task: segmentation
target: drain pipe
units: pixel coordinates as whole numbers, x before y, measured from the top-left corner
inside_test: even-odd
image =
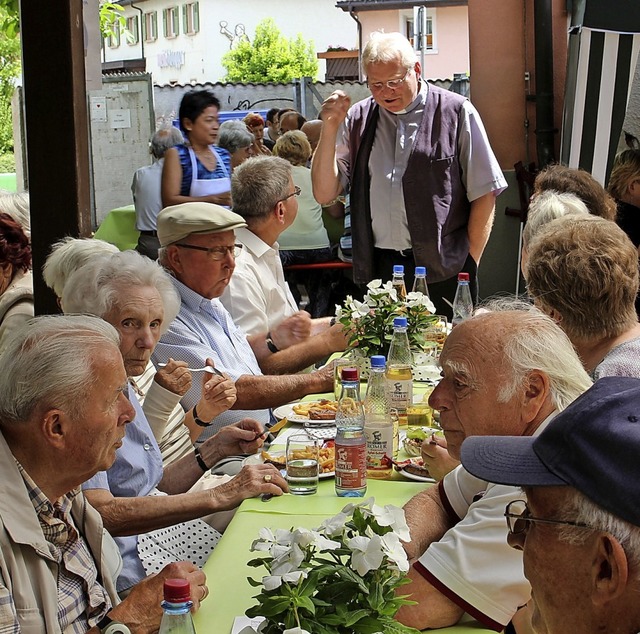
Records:
[[[351,8],[349,14],[356,23],[358,32],[358,72],[359,80],[362,81],[363,80],[362,59],[362,26],[357,16],[357,13]]]
[[[552,0],[534,0],[535,36],[536,107],[536,144],[538,164],[539,169],[555,161],[554,142],[555,135],[558,131],[554,126],[553,60]]]
[[[141,58],[145,60],[145,71],[146,69],[146,61],[144,48],[143,25],[143,21],[144,17],[143,10],[134,4],[135,3],[131,1],[130,6],[139,13],[139,23],[138,28],[141,47]]]

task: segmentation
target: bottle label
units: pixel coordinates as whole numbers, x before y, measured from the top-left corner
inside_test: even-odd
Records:
[[[388,390],[388,398],[389,406],[404,411],[412,404],[413,386],[413,382],[411,378],[410,380],[389,380],[387,384]]]
[[[367,456],[367,469],[371,471],[380,470],[384,470],[388,471],[392,465],[391,459],[393,454],[394,434],[394,426],[391,421],[388,423],[380,423],[376,425],[367,425],[365,429]]]
[[[336,444],[335,449],[336,453],[335,472],[336,486],[341,488],[350,489],[359,489],[366,486],[366,443],[355,445],[345,446]]]

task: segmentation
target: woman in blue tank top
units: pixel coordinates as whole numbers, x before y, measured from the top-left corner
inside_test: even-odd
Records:
[[[231,203],[231,166],[229,152],[214,145],[217,139],[219,124],[218,116],[220,103],[211,91],[207,90],[188,91],[183,97],[179,109],[180,126],[189,143],[175,146],[166,152],[162,177],[162,202],[165,207],[186,202],[208,202],[229,207]]]

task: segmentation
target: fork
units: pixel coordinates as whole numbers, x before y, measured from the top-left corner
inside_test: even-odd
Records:
[[[225,376],[218,370],[218,369],[212,366],[208,365],[202,368],[185,368],[191,372],[198,372],[203,371],[215,374],[221,377]],[[158,363],[157,366],[160,367],[165,367],[168,363]]]

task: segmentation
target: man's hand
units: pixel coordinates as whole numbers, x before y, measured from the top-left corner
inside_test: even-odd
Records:
[[[238,506],[243,500],[265,494],[279,496],[288,491],[288,484],[278,469],[269,464],[245,466],[237,475],[227,482],[210,490],[211,494],[219,503],[215,511],[232,509]]]
[[[211,465],[229,456],[255,453],[264,443],[265,432],[260,422],[253,419],[247,418],[234,424],[224,427],[200,446],[200,452],[206,464]]]
[[[170,358],[165,366],[158,369],[155,375],[154,380],[162,387],[175,394],[182,396],[188,392],[192,385],[192,379],[191,374],[187,368],[187,363],[183,361],[176,361]]]
[[[310,314],[305,311],[298,311],[278,324],[276,327],[271,330],[271,336],[274,343],[279,350],[285,349],[291,346],[302,342],[310,337],[312,328],[312,320]]]
[[[209,372],[204,372],[202,380],[202,396],[196,407],[200,419],[208,422],[212,420],[217,416],[232,407],[236,401],[237,395],[235,384],[227,375],[220,376]],[[213,359],[207,357],[206,364],[215,367]]]
[[[346,329],[338,322],[326,330],[323,334],[331,353],[344,351],[348,346],[348,339],[349,331]]]
[[[321,380],[321,386],[318,392],[334,392],[334,362],[330,361],[326,365],[312,373],[316,377]]]
[[[342,90],[336,90],[323,102],[321,112],[321,118],[325,125],[332,125],[337,128],[345,119],[348,111],[351,105],[351,99]]]
[[[198,610],[201,602],[208,594],[205,574],[196,566],[189,562],[180,562],[167,565],[158,574],[149,576],[134,586],[127,598],[109,612],[110,618],[124,622],[135,634],[157,632],[159,628],[162,612],[160,605],[163,598],[163,585],[165,579],[174,578],[187,579],[190,584],[194,612]]]
[[[429,471],[429,473],[435,480],[439,481],[443,479],[445,475],[457,467],[461,463],[451,457],[448,452],[446,439],[433,435],[424,441],[421,448],[422,458],[426,467]]]

